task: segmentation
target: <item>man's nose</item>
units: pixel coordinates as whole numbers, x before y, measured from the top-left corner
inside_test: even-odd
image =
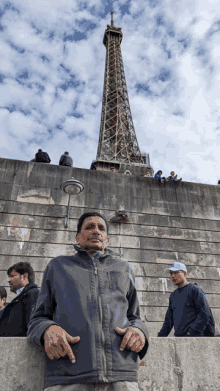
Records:
[[[93,230],[93,232],[98,233],[100,233],[101,232],[98,227],[99,226],[95,226]]]

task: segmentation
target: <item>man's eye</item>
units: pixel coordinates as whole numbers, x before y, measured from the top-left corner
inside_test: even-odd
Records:
[[[103,230],[104,232],[105,229],[102,225],[101,227],[100,225],[99,230]]]

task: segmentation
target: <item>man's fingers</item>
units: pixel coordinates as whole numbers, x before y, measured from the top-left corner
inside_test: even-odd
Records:
[[[80,341],[80,337],[72,337],[71,335],[67,334],[66,336],[66,340],[71,343],[76,343]]]
[[[67,331],[65,336],[67,341],[73,344],[79,342],[80,338],[79,336],[74,337],[69,334],[68,335]]]
[[[114,330],[120,335],[124,335],[128,329],[129,328],[123,329],[122,329],[118,327]]]
[[[65,355],[67,354],[69,357],[71,362],[74,363],[76,362],[76,360],[71,348],[68,342],[66,341],[68,340],[63,340],[62,345],[64,349]]]
[[[136,336],[132,334],[126,345],[127,348],[131,349],[134,344],[137,340],[137,337]]]
[[[121,351],[124,350],[124,349],[126,346],[132,334],[132,331],[128,329],[127,330],[127,331],[124,336],[121,344],[120,349]]]

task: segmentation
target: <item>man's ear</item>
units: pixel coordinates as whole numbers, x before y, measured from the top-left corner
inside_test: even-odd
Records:
[[[6,298],[3,298],[2,301],[4,305],[6,302]]]
[[[29,279],[28,278],[28,273],[26,272],[22,275],[21,276],[22,279],[25,278]],[[23,277],[24,278],[22,278],[22,277]]]
[[[80,236],[79,238],[80,233],[77,233],[76,236],[76,240],[79,245],[80,242]]]

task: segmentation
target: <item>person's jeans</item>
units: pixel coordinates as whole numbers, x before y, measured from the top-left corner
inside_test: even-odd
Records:
[[[116,382],[107,384],[82,384],[62,385],[57,385],[46,388],[44,391],[139,391],[138,384],[139,383],[133,382],[124,381],[120,382]]]

